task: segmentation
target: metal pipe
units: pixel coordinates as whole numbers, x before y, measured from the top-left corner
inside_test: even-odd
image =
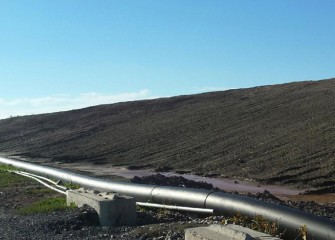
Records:
[[[34,173],[66,181],[72,183],[76,183],[82,186],[87,187],[93,188],[99,190],[110,191],[120,193],[131,196],[135,196],[136,200],[143,202],[147,201],[150,197],[154,187],[156,186],[151,185],[137,184],[114,182],[116,181],[110,181],[99,179],[70,172],[60,169],[53,168],[21,161],[4,158],[0,156],[0,162],[30,171]]]
[[[37,175],[26,172],[20,171],[13,171],[9,170],[9,172],[18,173],[18,174],[21,173],[25,175],[23,176],[31,176],[39,179],[42,180],[46,181],[52,184],[56,187],[63,190],[63,191],[67,191],[68,189],[67,187],[59,185],[57,182],[50,180],[52,179],[47,178]]]
[[[25,174],[21,172],[16,171],[12,171],[12,173],[13,173],[23,176],[33,179],[40,183],[46,187],[53,190],[65,195],[66,195],[68,194],[64,191],[58,189],[54,187],[53,187],[46,183],[36,177]]]
[[[33,174],[26,172],[21,171],[7,170],[12,173],[13,173],[33,179],[37,181],[47,187],[60,193],[67,195],[66,190],[67,192],[68,188],[59,185],[54,181],[50,180],[49,178],[43,177],[39,175]],[[161,208],[174,210],[192,212],[198,213],[213,214],[214,210],[213,209],[199,208],[185,207],[181,206],[169,205],[157,204],[153,203],[141,202],[137,202],[135,203],[139,206],[157,208]],[[56,187],[56,188],[42,181],[42,180],[46,181],[52,184]],[[62,191],[58,189],[55,189],[60,188],[64,191]]]
[[[43,185],[49,188],[58,192],[66,195],[66,190],[67,192],[68,188],[58,185],[57,183],[47,178],[34,174],[29,173],[27,172],[19,171],[7,170],[12,173],[13,173],[33,179],[37,181]],[[199,208],[185,207],[181,206],[169,205],[150,203],[144,202],[137,202],[135,203],[139,206],[157,208],[161,208],[175,210],[200,213],[211,214],[215,213],[213,209]],[[63,189],[63,191],[59,190],[44,182],[43,181],[43,180],[48,182],[59,188]]]
[[[136,204],[139,206],[147,207],[160,208],[174,210],[192,212],[196,213],[213,214],[214,210],[212,209],[199,208],[195,208],[179,206],[167,205],[151,203],[143,202],[137,202]]]
[[[232,216],[238,212],[251,218],[253,218],[257,215],[265,217],[268,220],[277,223],[281,230],[287,229],[285,237],[290,237],[287,239],[294,239],[299,234],[296,230],[305,225],[307,226],[309,235],[314,235],[316,239],[335,239],[335,222],[323,217],[319,217],[310,213],[287,207],[282,205],[269,203],[267,202],[261,201],[244,196],[228,194],[226,193],[217,192],[212,194],[206,199],[206,208],[212,208],[219,212]]]
[[[35,173],[60,179],[66,181],[79,184],[83,186],[106,191],[116,192],[134,197],[137,202],[152,202],[162,204],[214,209],[214,212],[230,216],[236,215],[237,212],[252,218],[259,214],[265,217],[270,221],[277,222],[281,231],[286,230],[285,236],[293,240],[298,234],[297,229],[301,226],[306,225],[310,235],[314,235],[317,240],[335,240],[335,222],[325,218],[316,216],[302,211],[279,205],[267,203],[262,201],[238,195],[234,195],[227,193],[215,192],[208,190],[180,188],[174,187],[166,187],[151,185],[127,183],[104,180],[72,173],[67,171],[20,161],[2,158],[0,156],[0,162],[31,171]]]

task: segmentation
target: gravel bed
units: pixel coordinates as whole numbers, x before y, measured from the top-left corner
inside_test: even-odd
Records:
[[[88,206],[80,208],[41,214],[18,215],[15,210],[34,201],[39,196],[28,196],[24,194],[25,190],[32,186],[25,186],[6,189],[0,189],[0,239],[46,239],[50,240],[57,239],[101,239],[158,240],[180,240],[184,239],[184,230],[187,228],[222,223],[228,221],[228,218],[223,216],[201,216],[178,212],[171,211],[164,209],[138,208],[136,226],[104,227],[98,226],[98,218],[96,212]],[[290,201],[286,202],[277,198],[268,191],[262,193],[254,194],[247,194],[247,196],[276,204],[280,204],[296,208],[335,220],[335,204],[330,204],[321,205],[314,202],[294,202]],[[166,179],[162,174],[140,179],[142,183],[152,183],[160,185],[166,183],[177,186],[184,185],[190,187],[197,187],[202,184],[177,177]],[[139,182],[139,177],[134,179]],[[211,185],[206,187],[210,189]]]
[[[194,227],[202,225],[206,225],[213,223],[213,219],[201,218],[192,218],[186,214],[164,210],[142,210],[138,212],[138,219],[137,226],[105,227],[99,226],[96,212],[87,206],[82,208],[61,211],[45,214],[33,214],[26,216],[20,216],[8,213],[0,215],[0,239],[92,239],[148,239],[162,239],[177,240],[184,239],[184,229],[190,227]]]
[[[276,204],[278,204],[298,209],[307,212],[311,213],[315,215],[325,217],[335,221],[335,203],[319,204],[313,201],[296,201],[298,202],[290,201],[283,201],[279,199],[270,193],[270,192],[266,190],[262,193],[258,193],[254,195],[252,194],[247,194],[247,196],[260,200]],[[239,193],[235,193],[233,194],[237,194]]]

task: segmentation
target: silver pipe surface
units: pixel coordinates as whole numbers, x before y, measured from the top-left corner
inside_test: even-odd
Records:
[[[335,240],[335,222],[323,217],[319,217],[310,213],[287,207],[282,205],[270,203],[253,199],[245,196],[228,194],[226,193],[217,192],[210,195],[207,199],[206,204],[206,208],[212,208],[216,211],[231,216],[235,215],[238,212],[253,219],[256,215],[265,217],[268,220],[278,224],[279,228],[287,230],[286,238],[291,239],[295,239],[299,233],[295,230],[305,225],[307,226],[309,236],[315,235],[315,239],[320,239]]]
[[[212,209],[199,208],[195,208],[179,206],[167,205],[151,203],[143,202],[137,202],[136,204],[139,206],[148,207],[159,208],[175,210],[191,212],[199,213],[212,214],[214,213],[214,210]]]
[[[60,185],[54,181],[51,180],[51,179],[34,174],[26,172],[18,171],[9,171],[12,172],[16,173],[17,172],[25,174],[25,175],[35,177],[41,180],[43,180],[50,183],[55,186],[55,187],[64,190],[62,191],[67,191],[68,189],[68,188],[61,185]]]
[[[11,171],[12,173],[27,177],[33,179],[38,182],[40,183],[46,187],[53,190],[65,195],[67,195],[67,193],[66,192],[51,186],[48,184],[44,182],[36,177],[26,174],[25,174],[21,172],[15,171]]]
[[[68,190],[68,188],[64,186],[59,185],[55,182],[48,178],[33,174],[27,172],[19,171],[11,171],[9,172],[19,173],[17,172],[24,174],[28,176],[31,176],[37,178],[41,180],[43,180],[52,184],[58,188],[64,190],[64,191]]]
[[[82,175],[63,170],[35,164],[30,163],[21,161],[4,158],[0,156],[0,162],[6,164],[11,165],[17,168],[21,168],[32,172],[38,174],[45,176],[63,180],[72,183],[76,183],[84,187],[88,187],[93,188],[99,190],[115,192],[135,197],[137,201],[145,202],[149,199],[153,190],[156,186],[151,185],[124,183],[113,181],[104,180]]]
[[[152,202],[162,204],[213,209],[215,213],[224,214],[228,216],[233,216],[238,212],[243,215],[253,218],[257,215],[261,215],[265,217],[270,221],[275,222],[279,225],[280,231],[286,230],[286,237],[293,240],[298,234],[297,229],[301,226],[306,225],[308,229],[309,235],[315,236],[315,239],[322,240],[335,240],[335,222],[325,218],[316,216],[302,211],[279,205],[267,203],[262,201],[238,195],[207,190],[157,186],[153,185],[138,184],[119,182],[94,178],[73,173],[67,171],[15,160],[8,159],[0,157],[0,162],[31,171],[35,173],[60,179],[66,181],[79,184],[79,185],[99,190],[115,192],[135,197],[137,202]]]

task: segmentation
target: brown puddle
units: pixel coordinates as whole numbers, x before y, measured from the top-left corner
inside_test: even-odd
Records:
[[[236,179],[220,178],[213,178],[200,176],[189,174],[179,174],[171,172],[163,172],[162,175],[169,176],[181,176],[189,180],[200,181],[210,183],[215,187],[222,189],[228,192],[236,191],[242,193],[255,193],[262,192],[265,190],[271,191],[270,192],[275,195],[288,195],[286,196],[296,195],[305,192],[306,189],[298,189],[291,187],[287,186],[271,185],[260,185],[256,182],[235,180]],[[114,175],[130,179],[135,176],[142,177],[151,175],[153,174],[158,174],[152,170],[143,169],[139,170],[130,170],[126,168],[122,167],[116,167],[105,165],[81,164],[70,164],[61,164],[62,167],[88,172],[91,172],[95,177],[103,176],[105,177]],[[56,166],[60,168],[60,165]]]
[[[258,183],[250,181],[242,181],[233,179],[223,178],[215,178],[205,177],[189,174],[183,174],[183,175],[170,172],[166,173],[162,173],[163,175],[168,176],[181,176],[189,180],[200,181],[212,184],[213,186],[224,190],[228,192],[232,192],[235,191],[241,193],[255,193],[262,192],[265,190],[271,191],[270,192],[275,195],[296,195],[305,192],[305,190],[297,189],[289,187],[276,185],[259,185]]]
[[[297,202],[300,201],[304,201],[304,202],[308,201],[312,201],[316,202],[320,204],[331,203],[335,203],[335,194],[333,193],[327,193],[329,194],[315,195],[278,195],[277,197],[281,199],[286,201],[289,200]]]

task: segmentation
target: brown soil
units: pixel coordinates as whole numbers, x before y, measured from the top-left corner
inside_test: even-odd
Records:
[[[330,203],[335,204],[335,194],[328,194],[310,195],[305,195],[302,194],[298,195],[278,195],[276,196],[282,200],[287,201],[289,200],[297,202],[300,201],[312,201],[316,202],[320,204]]]
[[[108,163],[121,166],[172,167],[176,170],[190,170],[194,172],[217,173],[230,177],[247,178],[270,183],[293,184],[309,188],[324,188],[327,193],[335,190],[335,103],[335,79],[320,81],[312,81],[260,87],[144,101],[139,101],[97,106],[73,111],[12,118],[0,121],[0,151],[14,153],[34,159],[43,158],[60,162],[90,162],[96,164]]]

